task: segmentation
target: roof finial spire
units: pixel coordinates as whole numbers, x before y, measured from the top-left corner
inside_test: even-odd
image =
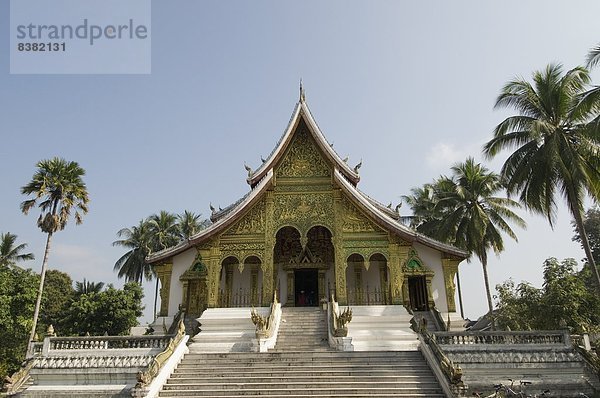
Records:
[[[305,93],[302,82],[302,77],[300,80],[300,102],[305,102]]]

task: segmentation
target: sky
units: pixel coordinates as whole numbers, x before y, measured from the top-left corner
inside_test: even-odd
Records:
[[[270,153],[285,128],[298,97],[298,85],[302,78],[308,104],[322,131],[342,157],[349,156],[351,166],[362,160],[360,189],[383,203],[396,203],[412,189],[449,172],[450,166],[471,156],[498,172],[507,152],[488,162],[481,154],[481,146],[492,137],[492,130],[511,112],[492,109],[501,87],[515,76],[529,78],[532,72],[554,62],[570,68],[584,63],[588,50],[600,42],[597,20],[599,1],[461,1],[244,1],[152,0],[151,73],[142,75],[17,75],[9,73],[9,1],[0,0],[0,123],[0,232],[12,232],[37,256],[35,261],[23,264],[39,272],[46,238],[35,225],[38,214],[22,215],[20,188],[30,180],[38,160],[59,156],[78,162],[87,171],[85,178],[92,203],[82,225],[71,224],[55,236],[48,267],[69,273],[76,282],[85,279],[122,285],[112,267],[124,251],[112,245],[117,231],[163,209],[179,213],[186,209],[209,216],[209,203],[224,207],[248,192],[244,162],[254,168]],[[562,204],[553,230],[543,217],[520,212],[529,224],[527,230],[517,230],[518,244],[506,238],[505,252],[488,260],[491,286],[510,279],[541,285],[543,261],[549,257],[583,259],[584,253],[574,241],[569,213]],[[460,266],[465,316],[475,320],[487,310],[481,265],[475,260]],[[145,321],[152,319],[153,283],[145,285]],[[411,213],[404,205],[402,215]]]

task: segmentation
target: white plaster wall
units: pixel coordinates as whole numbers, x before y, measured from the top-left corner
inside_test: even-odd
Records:
[[[414,247],[425,266],[435,273],[431,283],[432,294],[436,308],[441,312],[447,312],[447,308],[445,286],[443,276],[441,257],[441,252],[427,247],[418,243],[414,243]]]
[[[182,274],[189,269],[195,259],[197,251],[193,248],[173,257],[173,268],[171,278],[169,301],[169,305],[168,316],[174,316],[177,312],[180,304],[182,304],[183,294],[183,284],[179,279]]]

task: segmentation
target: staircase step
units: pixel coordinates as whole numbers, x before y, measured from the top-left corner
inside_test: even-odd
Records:
[[[195,353],[192,346],[159,394],[160,397],[216,397],[225,398],[242,397],[297,398],[338,396],[351,398],[368,397],[383,397],[444,398],[443,393],[434,375],[419,351],[366,351],[343,352],[333,351],[329,346],[327,331],[326,314],[318,308],[284,308],[275,348],[266,353]],[[394,315],[394,311],[384,307],[362,310],[366,315],[379,314],[383,317]],[[369,337],[368,344],[380,344],[378,333],[386,333],[376,331],[370,334],[362,332]],[[394,335],[394,340],[400,340],[404,332],[388,332]],[[389,325],[376,330],[391,330]]]

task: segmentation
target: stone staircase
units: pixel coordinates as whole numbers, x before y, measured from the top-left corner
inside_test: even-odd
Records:
[[[330,350],[328,342],[328,335],[326,313],[319,308],[315,307],[286,307],[282,309],[282,316],[276,344],[274,352],[307,351],[326,351]]]
[[[339,352],[331,350],[328,345],[326,313],[317,308],[284,308],[276,346],[269,353],[245,353],[241,352],[221,353],[203,353],[191,351],[183,359],[160,393],[159,397],[288,397],[417,397],[440,398],[444,397],[436,379],[419,351],[391,352]]]
[[[223,354],[212,353],[200,354],[187,354],[160,393],[159,397],[289,397],[417,397],[440,398],[444,397],[442,391],[427,364],[419,351],[399,352],[337,352],[313,351],[306,352],[233,353]]]
[[[352,337],[352,345],[355,351],[403,351],[418,350],[419,343],[417,334],[411,328],[411,320],[414,316],[409,314],[404,306],[394,305],[375,305],[373,306],[352,306],[353,315],[352,320],[348,325],[348,337]]]

